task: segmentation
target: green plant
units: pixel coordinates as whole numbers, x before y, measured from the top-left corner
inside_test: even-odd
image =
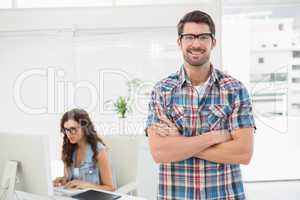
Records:
[[[119,97],[115,103],[114,102],[114,107],[115,107],[117,112],[120,116],[121,118],[125,118],[126,112],[129,110],[127,100],[123,97]]]

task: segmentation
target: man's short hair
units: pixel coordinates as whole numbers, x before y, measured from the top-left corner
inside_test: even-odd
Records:
[[[211,32],[214,37],[215,35],[215,25],[211,17],[206,13],[202,11],[198,10],[194,10],[194,11],[188,13],[183,16],[183,19],[182,17],[177,25],[178,36],[180,36],[183,32],[184,27],[185,23],[191,22],[200,23],[204,23],[208,25]]]

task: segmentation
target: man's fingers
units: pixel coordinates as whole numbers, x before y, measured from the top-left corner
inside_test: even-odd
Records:
[[[167,125],[171,127],[172,125],[173,127],[173,125],[172,121],[168,119],[166,115],[165,115],[161,106],[159,105],[158,104],[155,108],[155,112],[157,116],[162,122],[167,124]]]
[[[159,106],[155,106],[154,110],[155,108],[155,111],[156,115],[159,116],[161,115],[162,110],[161,106],[157,105]]]
[[[163,129],[169,128],[169,126],[167,124],[163,123],[157,123],[157,125],[156,126]]]
[[[174,126],[174,125],[171,120],[169,120],[165,114],[160,113],[158,116],[158,117],[162,122],[166,124],[170,127]]]
[[[153,125],[152,125],[151,129],[157,134],[159,134],[159,135],[164,137],[168,135],[167,126],[163,124],[157,123]]]
[[[158,127],[156,133],[163,137],[168,136],[168,131],[164,129],[159,127],[159,129]]]
[[[162,106],[158,104],[154,109],[155,109],[155,112],[158,118],[162,123],[163,124],[165,124],[169,127],[165,127],[161,126],[161,128],[167,129],[168,128],[172,128],[172,130],[168,129],[167,132],[168,133],[164,133],[161,135],[165,134],[163,135],[178,135],[178,130],[175,124],[167,117],[163,111]]]
[[[178,131],[178,128],[176,127],[174,128],[170,127],[169,130],[169,135],[176,136],[180,135]]]
[[[163,123],[157,123],[151,126],[154,128],[157,129],[168,129],[169,127],[167,124]]]
[[[178,129],[174,124],[174,127],[170,127],[163,123],[157,123],[153,125],[154,131],[156,133],[162,136],[176,136],[180,135],[178,131]]]

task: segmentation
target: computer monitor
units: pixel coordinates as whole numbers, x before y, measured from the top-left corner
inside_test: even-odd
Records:
[[[31,193],[45,196],[49,196],[53,194],[53,189],[52,188],[50,159],[49,142],[47,135],[18,134],[12,133],[0,133],[0,181],[5,184],[9,182],[9,176],[4,174],[3,175],[6,163],[11,160],[18,161],[16,184],[15,185],[15,190],[17,190]]]

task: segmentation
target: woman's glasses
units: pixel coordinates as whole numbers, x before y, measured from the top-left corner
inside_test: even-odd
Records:
[[[75,135],[77,132],[77,130],[81,127],[72,127],[68,128],[63,128],[62,132],[65,134]]]

